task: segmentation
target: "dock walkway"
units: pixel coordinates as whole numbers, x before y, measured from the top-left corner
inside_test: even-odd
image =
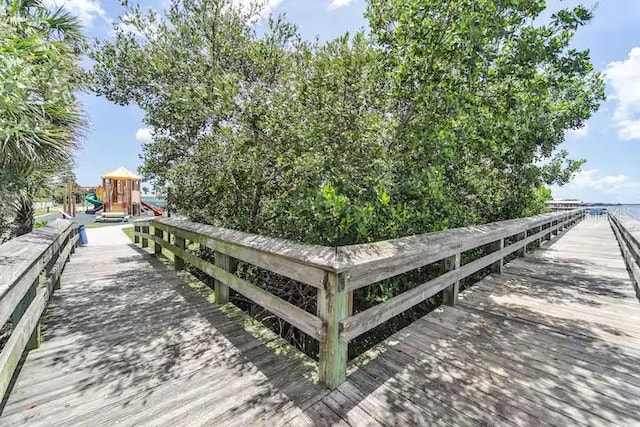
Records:
[[[352,368],[348,379],[333,392],[313,381],[315,365],[295,351],[284,351],[279,338],[252,327],[207,300],[205,293],[131,242],[117,229],[90,230],[90,246],[78,248],[63,272],[61,289],[53,295],[44,318],[43,344],[28,353],[0,418],[0,426],[105,425],[390,425],[545,425],[640,426],[640,306],[613,231],[606,218],[583,220],[544,248],[506,265],[502,274],[493,274],[461,293],[458,306],[439,308],[376,346]]]

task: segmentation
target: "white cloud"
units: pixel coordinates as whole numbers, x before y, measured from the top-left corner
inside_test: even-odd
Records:
[[[587,137],[589,133],[589,125],[585,124],[583,127],[576,129],[567,130],[566,135],[571,138],[576,139]]]
[[[614,175],[601,175],[597,169],[590,169],[586,170],[583,170],[577,173],[574,179],[568,186],[570,187],[592,189],[601,191],[607,194],[615,194],[628,189],[636,188],[640,188],[640,182],[633,181],[627,176],[622,174]]]
[[[333,10],[347,6],[355,0],[332,0],[329,6],[329,10]]]
[[[284,0],[232,0],[232,4],[235,6],[240,7],[243,11],[247,12],[251,11],[252,6],[256,5],[260,7],[259,16],[262,17],[266,16],[273,12],[278,5]]]
[[[640,181],[635,180],[628,176],[623,174],[611,175],[603,175],[596,169],[587,169],[577,173],[571,183],[561,187],[553,186],[552,192],[555,198],[577,198],[589,202],[595,202],[599,201],[617,203],[632,202],[636,202],[640,201]]]
[[[611,62],[606,67],[604,73],[607,82],[613,91],[610,99],[616,101],[616,108],[613,115],[613,121],[618,129],[618,136],[623,140],[640,139],[640,47],[633,47],[629,53],[627,59],[620,61]]]
[[[135,137],[139,142],[147,143],[152,141],[151,129],[147,128],[141,128],[136,131]]]
[[[65,8],[69,12],[78,17],[83,26],[90,27],[96,19],[102,19],[108,22],[108,19],[105,11],[98,0],[44,0],[45,5],[50,8],[57,8],[61,6]]]

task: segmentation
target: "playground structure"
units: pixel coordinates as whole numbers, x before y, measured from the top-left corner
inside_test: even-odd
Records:
[[[76,196],[83,194],[87,206],[85,210],[86,214],[96,215],[95,222],[127,221],[132,217],[138,216],[149,211],[155,216],[161,216],[165,213],[163,209],[141,200],[140,183],[140,177],[134,174],[122,166],[102,176],[102,186],[94,187],[78,187],[70,176],[65,179],[65,190],[63,198],[63,214],[65,218],[72,218],[76,216]]]
[[[155,207],[141,200],[140,185],[140,177],[134,174],[123,167],[118,168],[102,176],[102,187],[100,187],[93,193],[86,196],[86,200],[94,206],[88,213],[100,213],[95,221],[125,221],[134,216],[138,216],[147,210],[151,210],[155,216],[160,216],[164,213],[163,209]]]
[[[120,167],[102,176],[102,187],[104,194],[103,198],[104,208],[104,213],[121,214],[125,216],[138,216],[141,212],[140,185],[140,177],[134,174],[123,167]]]
[[[103,195],[103,191],[102,187],[98,187],[94,192],[91,192],[85,196],[85,201],[93,206],[93,208],[87,208],[86,213],[92,214],[96,214],[101,212],[103,208],[103,201],[102,203]]]

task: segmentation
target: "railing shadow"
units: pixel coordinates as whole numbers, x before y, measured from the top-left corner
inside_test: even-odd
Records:
[[[374,417],[369,421],[392,425],[539,425],[544,422],[556,425],[634,425],[640,423],[637,403],[640,399],[640,329],[634,335],[632,324],[625,328],[608,326],[602,319],[585,318],[578,313],[566,313],[566,317],[538,311],[517,301],[524,296],[535,300],[541,305],[566,304],[581,305],[600,311],[606,303],[598,298],[614,301],[619,298],[629,299],[631,284],[624,269],[612,278],[587,262],[576,264],[529,256],[506,266],[504,275],[491,275],[462,294],[460,308],[440,308],[402,330],[372,349],[370,358],[363,358],[345,382],[323,400],[335,414],[346,420],[358,413],[354,407]],[[515,296],[513,304],[499,299],[505,296]],[[554,239],[544,245],[543,251],[561,240]],[[525,288],[524,279],[529,274],[541,281],[528,280]],[[308,411],[309,418],[317,413]]]
[[[217,331],[239,351],[232,365],[239,365],[241,374],[248,367],[252,370],[256,369],[266,377],[258,386],[261,390],[250,398],[242,400],[242,405],[233,407],[226,410],[223,418],[216,419],[216,423],[232,422],[237,425],[241,425],[243,420],[249,423],[266,419],[285,405],[292,404],[299,408],[306,408],[314,403],[330,392],[323,386],[318,384],[315,378],[317,367],[316,362],[312,360],[256,321],[251,320],[230,303],[221,308],[204,298],[203,292],[196,292],[188,286],[176,286],[175,290]],[[244,321],[251,323],[257,338],[238,324]],[[168,267],[153,257],[150,261],[159,270]],[[213,295],[213,291],[202,284],[205,294]],[[137,251],[147,253],[142,248],[132,245]],[[219,315],[223,315],[222,322]]]
[[[640,350],[618,345],[598,337],[603,325],[593,322],[560,319],[513,305],[498,312],[470,309],[466,303],[463,309],[444,308],[407,327],[380,345],[375,359],[358,367],[339,388],[326,398],[346,403],[331,409],[346,420],[353,408],[373,408],[378,421],[390,425],[433,425],[441,422],[447,425],[492,425],[504,423],[523,425],[538,425],[543,421],[558,425],[634,425],[640,421],[636,404],[640,395]],[[515,319],[506,315],[507,311],[518,315]]]
[[[30,356],[29,375],[13,393],[11,410],[2,415],[8,417],[30,405],[28,419],[36,420],[39,416],[56,417],[61,422],[91,422],[94,418],[106,422],[124,419],[148,422],[155,417],[184,406],[184,412],[201,413],[202,417],[221,424],[240,424],[286,412],[312,403],[327,393],[326,389],[310,380],[310,366],[285,352],[270,339],[258,339],[245,330],[240,323],[192,289],[187,281],[142,249],[132,245],[137,255],[98,260],[93,266],[78,263],[65,271],[61,290],[54,295],[44,320],[44,345]],[[35,399],[28,389],[32,381],[37,381],[39,394]],[[209,409],[202,396],[216,396],[208,399]]]

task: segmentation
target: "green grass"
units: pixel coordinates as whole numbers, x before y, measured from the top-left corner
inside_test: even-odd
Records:
[[[42,208],[36,208],[35,211],[34,216],[45,215],[43,214],[52,213],[56,213],[62,207],[59,205],[56,205],[49,207],[49,212],[47,212],[47,208],[46,207]]]
[[[105,226],[104,224],[98,223],[88,223],[90,224],[85,224],[85,228],[100,228]]]
[[[133,243],[134,239],[134,227],[132,226],[130,227],[128,227],[122,228],[122,231],[130,238]]]

